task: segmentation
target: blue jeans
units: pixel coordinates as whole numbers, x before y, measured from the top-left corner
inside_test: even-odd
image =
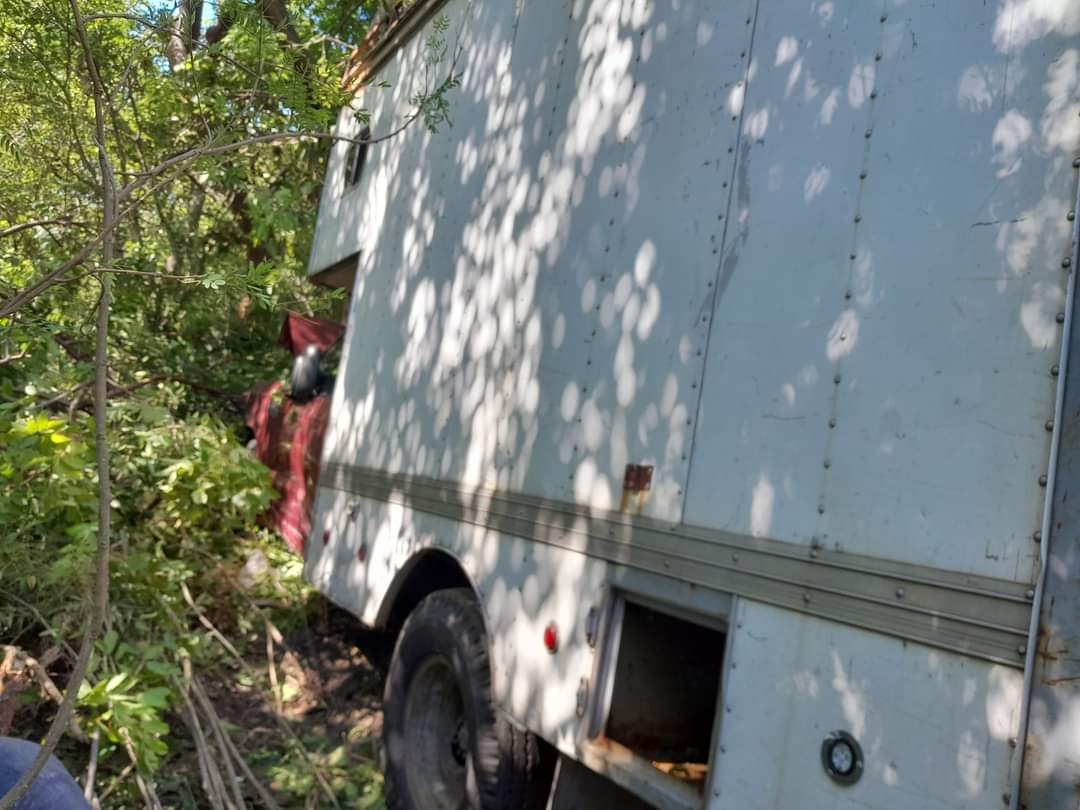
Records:
[[[59,761],[51,756],[46,766],[30,789],[16,806],[16,810],[88,810],[89,806],[80,787]],[[28,741],[9,737],[0,737],[0,796],[9,791],[24,772],[28,770],[39,750],[39,745]]]

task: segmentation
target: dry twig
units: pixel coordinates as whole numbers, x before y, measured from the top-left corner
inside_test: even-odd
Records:
[[[274,641],[271,629],[271,624],[267,619],[266,624],[266,650],[268,674],[271,688],[273,694],[276,711],[279,713],[283,712],[282,695],[279,685],[274,657]]]
[[[336,808],[340,808],[336,795],[321,769],[303,743],[285,720],[275,712],[272,717],[282,732],[302,755],[330,805]],[[186,584],[181,583],[181,590],[185,601],[196,614],[199,621],[233,658],[240,668],[253,682],[258,683],[258,675],[232,644],[212,623],[196,605]]]
[[[53,648],[42,657],[43,663],[32,657],[20,648],[10,645],[0,645],[0,650],[3,654],[0,658],[0,687],[8,675],[14,680],[21,678],[38,686],[43,696],[62,706],[64,696],[49,675],[46,667],[58,657],[58,648]],[[80,742],[87,743],[90,739],[79,726],[73,714],[67,721],[67,731]],[[11,685],[10,692],[17,693],[25,690]],[[0,700],[4,692],[0,689]]]
[[[88,802],[91,801],[94,795],[94,787],[98,763],[98,758],[100,742],[100,729],[95,728],[91,736],[91,747],[86,777],[84,787],[84,797]]]
[[[233,806],[225,794],[223,786],[226,782],[232,794],[232,801],[240,808],[246,807],[240,788],[241,781],[236,772],[238,768],[246,781],[259,796],[261,803],[269,810],[282,810],[270,792],[255,775],[229,736],[226,728],[200,681],[193,673],[190,660],[186,659],[182,662],[184,684],[177,684],[185,702],[184,720],[189,726],[196,744],[204,785],[213,805]],[[215,758],[211,754],[204,727],[209,729],[211,737],[216,745],[221,757]],[[224,764],[225,774],[221,773],[218,763]]]

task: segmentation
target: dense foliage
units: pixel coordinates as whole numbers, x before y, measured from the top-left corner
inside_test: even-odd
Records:
[[[207,629],[211,612],[220,627],[244,637],[261,587],[295,598],[298,586],[273,582],[244,593],[224,586],[254,548],[283,563],[287,558],[271,536],[252,528],[272,496],[268,476],[236,439],[245,391],[282,373],[288,357],[273,345],[285,309],[341,317],[342,296],[315,289],[302,279],[329,142],[294,138],[187,159],[162,172],[157,168],[177,154],[236,142],[264,133],[327,132],[345,98],[338,81],[347,50],[364,36],[378,0],[220,0],[181,0],[178,6],[128,0],[0,0],[0,313],[0,377],[0,676],[0,694],[15,681],[14,659],[29,656],[63,687],[87,613],[98,519],[92,385],[96,310],[106,272],[113,281],[108,358],[108,434],[112,464],[112,581],[106,627],[80,693],[74,737],[83,739],[97,730],[101,740],[99,786],[109,784],[111,806],[155,804],[152,785],[164,762],[190,748],[184,738],[185,667],[212,668],[229,654]],[[100,79],[106,154],[115,174],[119,223],[110,234],[106,214],[108,179],[99,162],[92,73],[74,23],[81,14]],[[39,733],[48,689],[23,689],[15,713],[0,701],[0,733]],[[292,747],[269,766],[302,793],[317,773],[289,771],[290,758],[308,756]],[[452,80],[416,99],[420,117],[440,120]],[[99,252],[103,233],[116,241],[111,262]],[[53,282],[31,298],[22,294],[51,273]],[[362,803],[363,786],[352,785],[352,804]],[[119,778],[129,764],[136,778]]]

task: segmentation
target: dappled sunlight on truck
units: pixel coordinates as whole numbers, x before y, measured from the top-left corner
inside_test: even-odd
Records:
[[[351,285],[350,329],[332,405],[304,573],[315,586],[367,623],[400,634],[399,677],[387,703],[396,711],[436,689],[428,661],[458,654],[470,665],[443,674],[479,709],[440,719],[456,787],[477,778],[481,796],[549,786],[521,760],[533,747],[558,757],[551,807],[635,801],[666,808],[1014,808],[1055,809],[1080,779],[1071,707],[1080,703],[1071,656],[1036,657],[1041,631],[1067,647],[1077,622],[1042,610],[1044,586],[1071,606],[1075,530],[1050,521],[1067,504],[1076,410],[1066,406],[1080,158],[1080,6],[1067,0],[966,4],[584,0],[542,4],[451,1],[414,3],[385,42],[368,47],[351,75],[366,80],[338,121],[341,135],[394,130],[424,82],[425,43],[442,36],[462,75],[448,127],[411,129],[369,148],[360,178],[346,177],[347,145],[332,150],[309,271]],[[439,758],[409,760],[393,739],[386,768],[392,807],[431,807],[415,784]],[[673,712],[708,716],[707,747],[695,722],[664,727],[649,709],[671,705],[670,684],[719,684]],[[706,656],[655,655],[664,633],[710,647]],[[440,646],[457,625],[471,629],[453,650]],[[428,583],[412,575],[421,564],[439,571]],[[628,689],[642,715],[626,722]]]

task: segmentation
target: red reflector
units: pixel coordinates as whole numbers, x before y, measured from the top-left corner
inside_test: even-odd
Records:
[[[545,647],[549,653],[555,653],[558,647],[558,635],[556,626],[553,622],[548,624],[544,630],[543,637],[543,642]]]
[[[322,537],[324,546],[328,544],[330,540],[331,533],[329,529],[324,530]]]
[[[357,552],[357,560],[361,563],[365,562],[367,557],[367,549],[366,544],[361,544]]]

